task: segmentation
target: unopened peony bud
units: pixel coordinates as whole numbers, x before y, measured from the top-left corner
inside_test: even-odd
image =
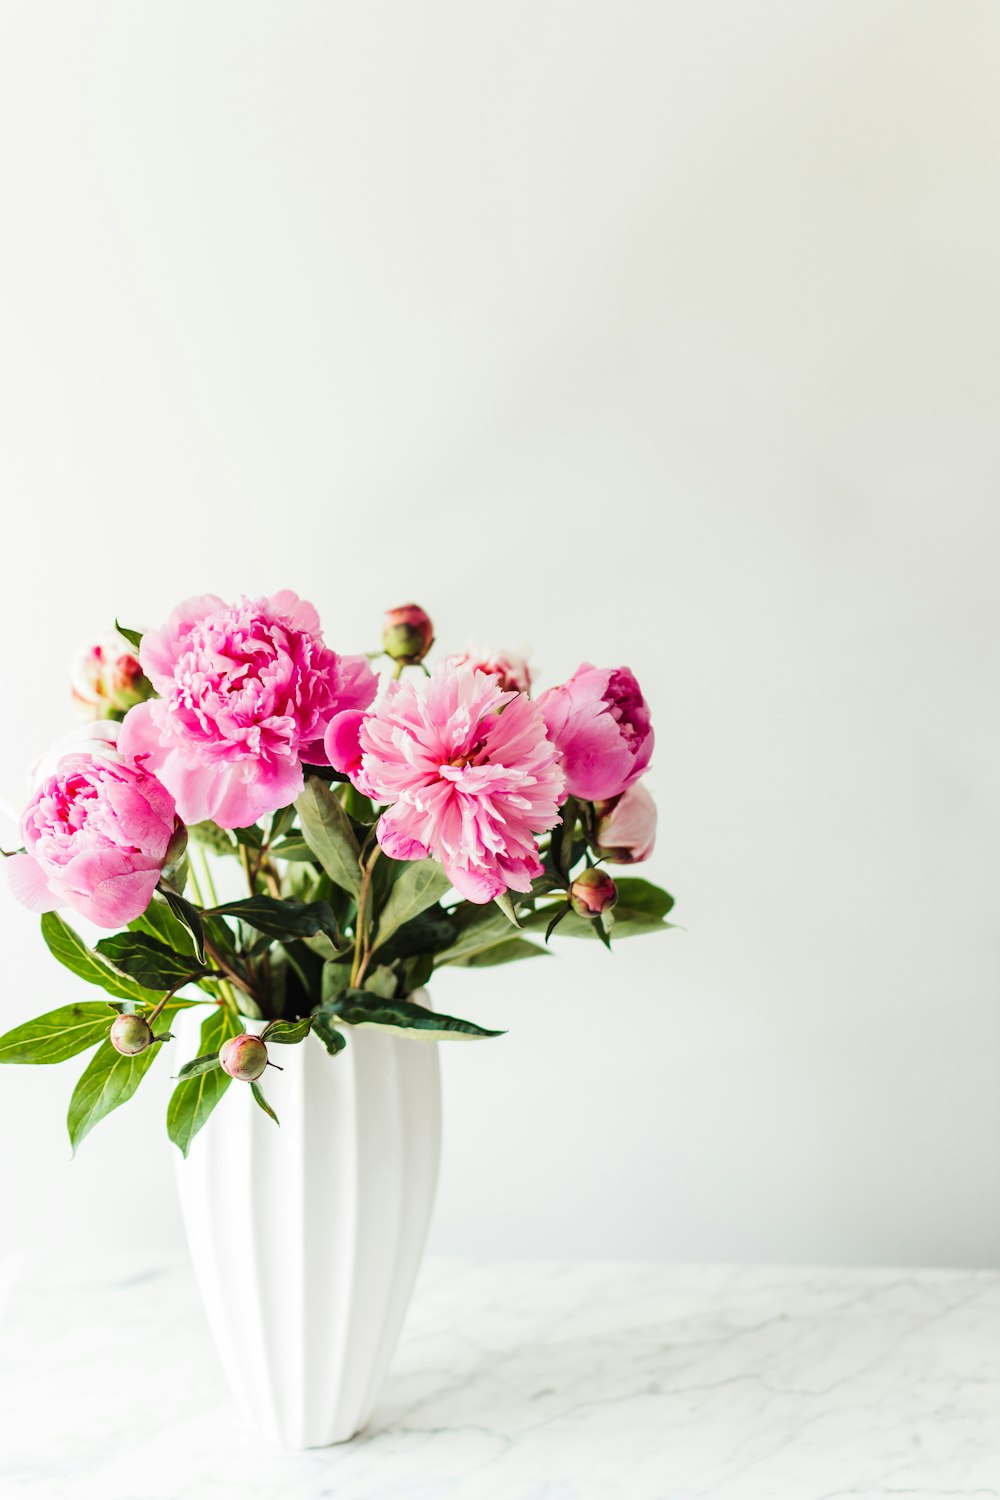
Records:
[[[416,604],[406,604],[387,612],[383,629],[383,649],[392,659],[403,664],[419,663],[430,649],[434,638],[433,624],[424,610]]]
[[[116,1018],[111,1027],[110,1038],[113,1047],[123,1056],[133,1056],[145,1051],[153,1039],[151,1030],[147,1022],[141,1015],[134,1013],[123,1013]]]
[[[595,804],[596,824],[593,846],[600,856],[614,863],[629,865],[641,862],[649,858],[655,845],[657,814],[655,802],[641,781],[629,788],[617,798]]]
[[[268,1055],[266,1046],[259,1036],[244,1032],[227,1040],[220,1049],[219,1062],[224,1071],[236,1080],[250,1082],[254,1081],[262,1075],[268,1063]]]
[[[151,697],[153,690],[132,647],[117,633],[112,633],[81,650],[73,666],[71,680],[73,698],[85,717],[92,720],[122,719],[129,709]]]
[[[570,903],[574,912],[581,917],[590,918],[597,917],[614,906],[618,898],[617,886],[611,876],[597,867],[589,867],[581,872],[573,881],[570,887]]]

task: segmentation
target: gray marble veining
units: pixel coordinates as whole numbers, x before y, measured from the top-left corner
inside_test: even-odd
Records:
[[[186,1264],[150,1256],[121,1266],[85,1267],[55,1257],[25,1269],[0,1328],[0,1498],[12,1500],[385,1500],[819,1500],[1000,1496],[1000,1274],[991,1272],[728,1268],[435,1261],[425,1266],[376,1417],[365,1434],[344,1447],[289,1454],[254,1440],[230,1405]]]

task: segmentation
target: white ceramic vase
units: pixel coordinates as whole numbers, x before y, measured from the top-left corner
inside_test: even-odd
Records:
[[[434,1199],[440,1152],[440,1078],[437,1045],[377,1028],[346,1026],[347,1047],[334,1058],[313,1035],[298,1045],[271,1048],[283,1072],[268,1068],[260,1082],[280,1121],[280,1129],[258,1108],[248,1086],[233,1082],[176,1170],[182,1211],[199,1287],[220,1357],[239,1404],[259,1434],[288,1448],[317,1447],[348,1440],[364,1427],[371,1414],[399,1334],[422,1254]],[[197,1055],[201,1006],[174,1021],[182,1061]]]

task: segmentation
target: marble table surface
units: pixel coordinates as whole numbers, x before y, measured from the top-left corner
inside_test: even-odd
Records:
[[[1000,1497],[1000,1274],[985,1271],[757,1268],[432,1261],[423,1270],[403,1337],[370,1429],[347,1446],[292,1454],[260,1444],[234,1411],[206,1331],[190,1271],[184,1262],[152,1254],[100,1267],[54,1258],[21,1270],[0,1325],[0,1497],[4,1500],[319,1500],[618,1500],[862,1500],[866,1497]]]

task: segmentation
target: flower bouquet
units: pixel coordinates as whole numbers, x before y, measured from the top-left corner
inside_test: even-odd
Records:
[[[260,600],[194,597],[145,635],[123,628],[85,653],[74,672],[73,693],[90,720],[40,762],[20,825],[22,846],[3,861],[12,894],[41,916],[42,935],[54,958],[105,994],[39,1015],[0,1037],[0,1062],[53,1064],[95,1048],[69,1100],[68,1124],[73,1150],[104,1116],[131,1098],[172,1033],[189,1042],[166,1113],[168,1134],[185,1156],[234,1080],[272,1121],[279,1115],[269,1094],[296,1051],[309,1049],[308,1068],[341,1069],[362,1032],[430,1040],[500,1034],[426,1005],[425,987],[441,966],[472,968],[543,957],[554,934],[603,943],[664,929],[672,897],[643,879],[611,877],[605,866],[641,862],[653,849],[656,809],[642,781],[654,746],[649,710],[631,670],[581,666],[568,681],[533,697],[529,666],[513,656],[470,650],[427,667],[434,628],[415,604],[389,611],[380,652],[344,656],[325,645],[316,609],[288,590]],[[106,933],[90,944],[63,919],[68,910]],[[374,1375],[337,1433],[356,1424],[378,1378]],[[232,898],[218,896],[230,871],[244,888]]]

